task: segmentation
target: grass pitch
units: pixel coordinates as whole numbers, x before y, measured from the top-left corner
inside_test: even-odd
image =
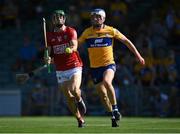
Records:
[[[78,128],[77,125],[76,119],[73,117],[0,117],[0,133],[180,133],[180,119],[176,118],[127,118],[123,117],[120,123],[120,127],[114,128],[111,127],[111,121],[109,117],[86,117],[86,127],[84,128]]]

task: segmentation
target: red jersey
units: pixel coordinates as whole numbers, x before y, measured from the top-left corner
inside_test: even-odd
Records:
[[[67,54],[65,51],[66,47],[69,47],[70,45],[70,41],[73,40],[77,40],[77,33],[74,28],[68,27],[66,26],[64,30],[60,32],[47,32],[47,40],[48,46],[50,46],[52,51],[51,52],[54,59],[54,61],[56,68],[57,71],[63,71],[77,67],[81,67],[82,65],[82,61],[80,57],[78,52],[76,51],[71,52],[73,53]]]

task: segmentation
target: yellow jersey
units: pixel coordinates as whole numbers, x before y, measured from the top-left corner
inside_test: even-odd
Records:
[[[121,33],[116,29],[110,26],[105,25],[103,29],[97,30],[92,27],[90,27],[84,30],[84,31],[78,40],[80,44],[85,43],[87,46],[89,57],[90,62],[90,66],[91,68],[95,68],[110,65],[108,64],[113,64],[115,63],[113,55],[113,48],[114,38],[119,39],[121,39],[124,35]]]

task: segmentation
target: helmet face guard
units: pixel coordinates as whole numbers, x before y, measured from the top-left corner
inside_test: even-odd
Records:
[[[104,23],[106,15],[104,10],[102,9],[94,9],[91,13],[91,22],[94,27],[99,27]]]
[[[64,11],[62,10],[55,10],[52,15],[52,21],[54,25],[58,27],[63,27],[61,26],[65,24],[66,16]]]

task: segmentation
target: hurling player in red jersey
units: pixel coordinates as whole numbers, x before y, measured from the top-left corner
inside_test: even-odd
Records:
[[[77,119],[78,123],[78,127],[84,127],[85,121],[84,123],[83,115],[84,115],[86,111],[86,107],[83,101],[81,96],[81,92],[80,88],[82,75],[82,62],[79,56],[77,49],[78,44],[77,43],[77,34],[76,30],[72,28],[65,25],[66,16],[63,10],[55,10],[52,15],[52,17],[53,31],[49,32],[47,32],[47,37],[48,49],[50,53],[51,56],[47,58],[45,58],[46,63],[50,63],[51,62],[51,57],[52,57],[54,63],[56,67],[56,74],[58,83],[61,89],[67,100],[68,107],[75,116]],[[67,53],[66,48],[70,49]]]

